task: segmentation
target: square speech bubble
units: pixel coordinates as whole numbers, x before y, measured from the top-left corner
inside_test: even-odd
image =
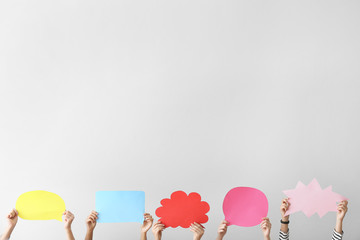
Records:
[[[145,209],[145,192],[141,191],[96,191],[96,210],[99,214],[98,216],[99,218],[97,222],[102,223],[132,222],[136,222],[143,223],[143,216]]]

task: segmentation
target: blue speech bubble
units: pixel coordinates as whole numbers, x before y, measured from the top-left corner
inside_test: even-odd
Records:
[[[141,191],[96,191],[96,211],[99,213],[97,222],[102,223],[132,222],[138,222],[142,223],[144,218],[145,206],[145,192]]]

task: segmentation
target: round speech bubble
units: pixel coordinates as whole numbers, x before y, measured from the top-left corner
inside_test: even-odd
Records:
[[[268,210],[268,201],[264,193],[257,189],[249,187],[237,187],[230,190],[226,195],[223,204],[223,211],[225,216],[225,220],[229,222],[229,225],[235,225],[245,227],[250,227],[255,226],[261,223],[262,219],[267,216]]]
[[[27,192],[23,194],[17,199],[16,204],[16,208],[19,214],[22,219],[31,220],[48,220],[55,219],[62,222],[62,215],[66,209],[64,201],[61,197],[56,194],[50,192],[38,190],[39,191],[33,191]]]

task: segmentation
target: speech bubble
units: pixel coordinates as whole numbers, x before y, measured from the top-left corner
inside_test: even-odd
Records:
[[[267,216],[268,210],[268,201],[265,194],[261,191],[255,188],[247,187],[237,187],[230,190],[226,195],[223,204],[223,211],[225,216],[225,220],[229,222],[229,225],[235,225],[245,227],[250,227],[255,226],[261,223],[262,219]]]
[[[64,200],[59,196],[57,194],[40,190],[36,191],[32,191],[24,193],[20,195],[16,202],[16,208],[19,214],[22,219],[31,220],[50,220],[54,219],[62,222],[62,215],[66,209]]]
[[[165,227],[171,227],[175,228],[179,226],[185,228],[189,228],[191,224],[195,222],[200,224],[208,222],[208,216],[205,214],[210,211],[210,207],[208,203],[204,201],[201,201],[201,196],[197,193],[193,192],[188,195],[182,191],[177,191],[172,193],[170,199],[167,198],[162,200],[161,201],[162,206],[156,209],[156,214],[160,219],[161,223],[165,225]]]
[[[96,211],[99,213],[97,222],[102,223],[107,223],[130,222],[137,222],[142,223],[144,219],[145,205],[145,192],[141,191],[96,191]]]
[[[348,199],[339,194],[332,191],[332,186],[322,189],[320,185],[316,179],[313,179],[306,187],[300,180],[295,189],[288,190],[282,191],[287,195],[289,199],[290,206],[285,215],[286,216],[295,212],[302,211],[308,217],[310,217],[317,212],[320,218],[324,216],[328,211],[337,212],[337,203]]]

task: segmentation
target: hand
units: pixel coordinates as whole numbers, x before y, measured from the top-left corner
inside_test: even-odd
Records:
[[[165,228],[165,225],[163,224],[159,221],[153,225],[152,230],[153,233],[156,240],[160,240],[162,236],[162,232]]]
[[[10,213],[7,215],[8,227],[6,230],[0,237],[1,240],[6,240],[10,239],[12,233],[17,223],[18,219],[18,215],[19,215],[16,209],[12,209]]]
[[[96,211],[92,211],[91,213],[86,220],[86,223],[88,230],[93,231],[96,225],[98,217],[98,213]]]
[[[143,224],[141,227],[141,231],[144,233],[148,232],[148,231],[152,226],[153,222],[153,218],[152,217],[149,213],[145,213],[144,215],[144,219]]]
[[[264,237],[264,239],[270,239],[271,224],[269,218],[265,217],[261,223],[260,226],[262,230]]]
[[[16,209],[12,209],[10,213],[7,215],[7,219],[9,226],[9,227],[14,228],[16,226],[18,219],[18,215],[19,215]]]
[[[347,204],[348,206],[348,201],[344,200],[346,201],[340,201],[342,202],[338,203],[337,210],[337,220],[338,220],[342,221],[344,218],[348,210]]]
[[[63,214],[64,218],[63,216],[64,220],[64,225],[65,229],[70,229],[71,227],[71,225],[75,217],[74,216],[70,211],[65,211]]]
[[[196,223],[191,224],[190,229],[194,234],[194,238],[192,239],[196,240],[200,240],[201,238],[204,234],[204,227],[198,223],[194,222]]]
[[[289,215],[285,216],[287,210],[289,209],[290,205],[289,201],[288,201],[289,199],[288,198],[284,198],[282,201],[282,203],[280,207],[280,210],[283,222],[284,221],[289,221]]]
[[[229,223],[230,222],[228,222],[225,220],[223,220],[219,226],[218,229],[218,235],[217,240],[219,240],[223,239],[223,238],[227,231],[227,227]]]
[[[65,211],[63,214],[64,221],[64,225],[67,235],[67,239],[69,240],[73,240],[75,239],[71,230],[71,225],[75,217],[74,216],[70,211]]]

